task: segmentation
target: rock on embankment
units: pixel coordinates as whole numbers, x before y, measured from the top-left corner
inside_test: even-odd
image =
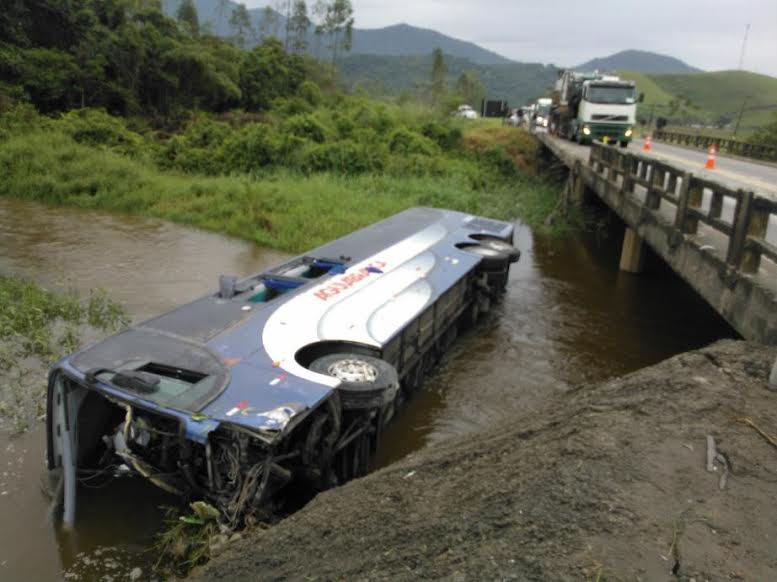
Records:
[[[418,452],[399,463],[319,496],[304,509],[271,529],[246,537],[192,576],[195,580],[306,579],[414,580],[418,578],[552,580],[608,579],[667,580],[674,574],[681,580],[777,580],[777,521],[773,504],[777,493],[777,448],[768,439],[777,432],[777,393],[768,390],[768,377],[777,350],[744,342],[724,341],[601,385],[579,387],[549,403],[544,413],[517,419],[486,434],[455,440]],[[707,471],[707,435],[713,435],[719,456],[713,463],[715,471]]]

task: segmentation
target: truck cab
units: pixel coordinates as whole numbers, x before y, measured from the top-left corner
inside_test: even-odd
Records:
[[[626,147],[633,135],[633,127],[636,121],[636,107],[637,99],[635,83],[631,81],[625,81],[615,77],[604,76],[598,79],[585,81],[582,90],[575,127],[575,138],[582,143],[586,143],[596,139],[600,140],[606,138],[610,141],[617,141],[622,147]]]

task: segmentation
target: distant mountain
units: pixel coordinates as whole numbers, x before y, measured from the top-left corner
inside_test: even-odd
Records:
[[[493,52],[485,49],[473,43],[453,38],[433,30],[420,28],[403,23],[383,28],[373,29],[354,29],[352,54],[365,54],[387,56],[404,56],[429,54],[436,48],[440,48],[447,55],[466,59],[474,63],[486,65],[501,64],[506,64],[513,61]]]
[[[404,93],[428,96],[432,66],[431,54],[412,56],[384,56],[355,54],[345,57],[339,63],[339,77],[341,82],[353,89],[363,89],[370,93],[381,95],[398,95]],[[504,64],[484,65],[446,54],[445,59],[448,70],[449,85],[453,85],[460,74],[466,71],[475,72],[485,88],[488,97],[494,99],[506,99],[511,106],[519,106],[538,97],[548,94],[557,76],[557,69],[551,65],[512,62]]]
[[[701,70],[693,67],[676,58],[651,52],[634,50],[625,50],[606,57],[594,59],[573,68],[579,71],[613,71],[622,69],[651,74],[680,74],[701,72]]]
[[[407,24],[398,24],[384,28],[370,29],[354,28],[351,54],[363,54],[387,56],[405,56],[429,54],[436,48],[440,48],[448,55],[467,59],[473,63],[489,65],[511,63],[511,60],[470,42],[457,39],[432,30],[415,27]],[[194,0],[201,26],[207,25],[212,33],[221,36],[229,36],[233,34],[228,22],[236,3],[229,0]],[[271,35],[284,39],[287,19],[282,15],[277,13],[272,27],[267,27]],[[263,8],[249,10],[254,30],[260,30],[263,17]],[[182,0],[163,0],[163,8],[167,14],[174,17]],[[309,34],[309,44],[313,51],[318,44],[312,29]],[[257,37],[249,38],[249,44],[257,44]]]

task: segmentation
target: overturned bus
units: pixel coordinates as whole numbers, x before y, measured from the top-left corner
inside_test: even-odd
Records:
[[[74,523],[79,481],[100,471],[139,474],[169,492],[213,503],[233,525],[249,512],[270,505],[291,482],[320,491],[366,473],[385,425],[464,325],[472,324],[505,289],[509,267],[520,255],[512,245],[512,224],[444,210],[416,207],[313,250],[271,270],[244,279],[222,276],[218,291],[106,339],[58,362],[50,373],[47,406],[48,468],[60,473],[64,484],[64,523]]]

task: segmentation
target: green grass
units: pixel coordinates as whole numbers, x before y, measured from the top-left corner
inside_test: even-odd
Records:
[[[438,173],[415,175],[410,172],[354,175],[346,176],[327,173],[307,175],[279,169],[255,178],[245,175],[208,177],[161,171],[150,165],[106,150],[78,144],[64,134],[48,132],[14,136],[0,144],[0,194],[52,203],[152,216],[223,233],[250,240],[262,245],[293,252],[301,252],[412,206],[432,206],[450,208],[503,219],[521,217],[533,226],[541,226],[543,212],[554,207],[560,188],[536,178],[520,174],[511,178],[493,178],[479,166],[486,163],[465,159],[445,159]]]

